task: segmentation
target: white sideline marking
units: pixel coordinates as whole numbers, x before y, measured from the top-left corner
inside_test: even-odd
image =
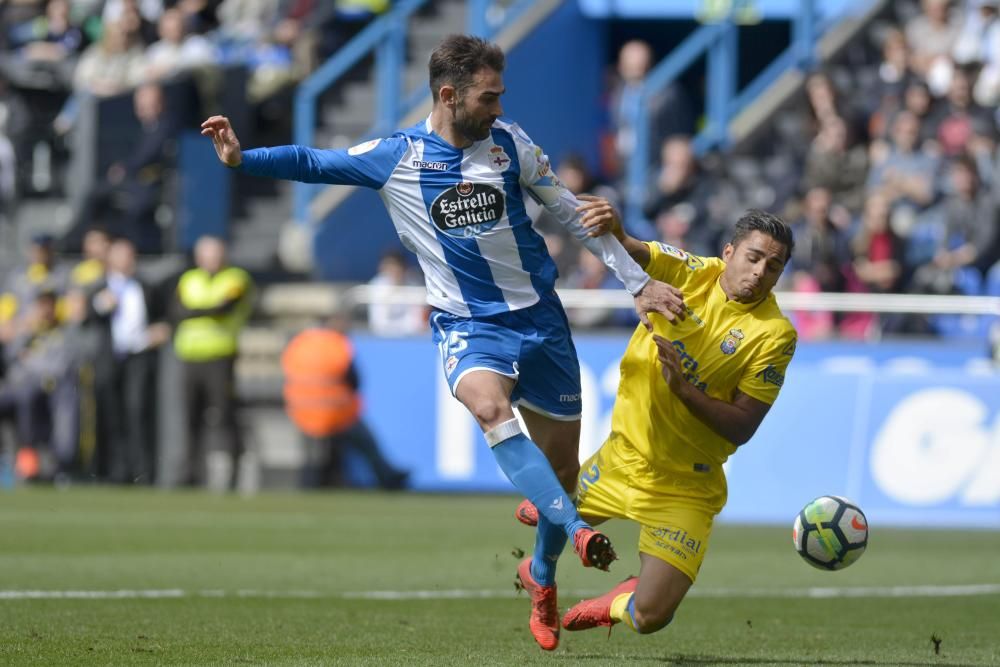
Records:
[[[231,591],[213,589],[192,591],[177,589],[113,590],[98,591],[76,590],[0,590],[0,600],[77,599],[105,600],[110,599],[239,598],[312,599],[360,599],[397,601],[408,600],[476,599],[513,598],[516,594],[509,590],[471,589],[359,591],[355,592],[331,593],[304,590],[270,591],[247,589]],[[693,588],[688,594],[692,597],[715,598],[876,598],[949,597],[979,596],[1000,594],[1000,584],[970,584],[966,585],[925,585],[919,586],[774,588]],[[605,591],[576,590],[566,592],[571,597],[593,597]]]

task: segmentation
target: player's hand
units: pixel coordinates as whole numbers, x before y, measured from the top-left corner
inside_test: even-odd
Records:
[[[682,292],[677,288],[651,278],[640,292],[634,296],[635,302],[635,307],[641,321],[648,331],[654,330],[647,314],[655,312],[661,314],[670,322],[676,322],[685,320],[687,310],[683,298]]]
[[[681,366],[681,359],[674,345],[668,340],[654,333],[653,338],[657,346],[658,358],[661,364],[661,372],[671,391],[678,395],[683,388],[684,380],[684,375]]]
[[[619,240],[623,240],[624,232],[619,214],[607,199],[587,194],[581,194],[576,197],[584,203],[576,208],[576,212],[581,213],[580,223],[590,237],[599,237],[611,231]]]
[[[209,118],[201,124],[201,135],[211,138],[219,159],[226,165],[230,167],[237,167],[242,161],[242,154],[240,144],[228,118],[216,115]]]

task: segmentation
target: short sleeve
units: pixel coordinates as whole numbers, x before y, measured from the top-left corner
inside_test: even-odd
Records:
[[[705,268],[707,264],[704,258],[692,254],[668,244],[660,242],[645,242],[650,251],[650,260],[645,270],[654,279],[679,287],[686,282],[697,272]]]
[[[785,321],[786,325],[779,334],[770,338],[760,349],[747,366],[738,386],[739,391],[769,405],[774,403],[783,385],[787,368],[795,352],[797,340],[797,335],[791,324]]]

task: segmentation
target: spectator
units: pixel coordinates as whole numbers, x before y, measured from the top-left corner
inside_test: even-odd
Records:
[[[426,334],[428,327],[428,313],[423,305],[388,303],[389,298],[402,286],[421,286],[421,281],[408,268],[405,257],[401,252],[393,250],[383,254],[379,262],[378,272],[369,283],[372,289],[372,299],[368,309],[368,323],[372,333],[379,336],[396,337]]]
[[[160,202],[165,176],[173,155],[175,130],[165,106],[163,91],[157,84],[145,84],[136,89],[133,96],[134,111],[139,123],[139,135],[134,149],[127,159],[113,163],[109,168],[103,182],[98,184],[81,205],[62,240],[63,247],[68,250],[79,247],[79,235],[92,221],[106,219],[109,207],[119,201],[122,209],[120,219],[109,222],[108,227],[118,235],[127,237],[133,241],[141,252],[158,253],[162,250],[162,231],[155,219],[155,211]]]
[[[998,16],[999,0],[975,0],[969,3],[966,18],[953,50],[953,59],[957,66],[955,71],[964,67],[974,66],[982,68],[981,85],[977,89],[977,99],[983,105],[994,105],[1000,84],[1000,20]],[[935,72],[930,81],[933,89],[935,83],[948,87],[938,89],[942,91],[951,87],[946,67],[939,73]]]
[[[953,74],[947,96],[932,114],[930,122],[943,154],[950,157],[971,150],[975,153],[991,153],[996,139],[996,126],[991,112],[980,106],[973,100],[972,91],[975,78],[975,70],[971,67],[958,67]]]
[[[144,58],[144,77],[148,82],[168,79],[184,72],[206,67],[215,63],[217,58],[214,46],[203,36],[189,33],[185,25],[182,13],[177,9],[169,9],[162,14],[159,21],[159,40],[147,48]]]
[[[68,59],[75,57],[82,46],[84,37],[80,30],[70,22],[70,6],[68,0],[49,0],[46,6],[45,15],[37,18],[15,30],[15,46],[20,46],[20,55],[27,62],[56,64],[64,62]]]
[[[1000,235],[996,201],[989,191],[982,188],[974,161],[967,157],[957,157],[950,163],[949,172],[951,191],[931,215],[935,216],[938,232],[932,260],[916,269],[914,276],[914,288],[920,292],[949,293],[954,291],[963,277],[960,272],[975,271],[968,275],[975,286],[981,281],[982,275],[996,260],[997,241]]]
[[[923,209],[932,203],[934,196],[934,180],[939,162],[933,156],[919,152],[918,143],[920,132],[919,119],[910,111],[901,111],[894,119],[891,132],[892,146],[883,148],[874,143],[872,149],[872,168],[869,173],[867,184],[869,193],[879,189],[886,195],[894,208],[901,204],[918,209]]]
[[[614,289],[618,283],[614,275],[609,273],[603,262],[591,253],[581,252],[576,266],[560,286],[571,289]],[[592,306],[585,308],[566,308],[567,319],[574,325],[587,328],[608,326],[617,324],[624,325],[633,325],[637,322],[631,309],[596,308]]]
[[[154,478],[156,451],[155,404],[156,350],[169,339],[169,327],[164,321],[165,314],[154,291],[136,277],[136,248],[129,239],[119,238],[112,242],[107,257],[108,272],[104,287],[93,299],[109,319],[111,344],[114,357],[110,387],[111,411],[110,435],[111,439],[111,480],[118,483],[132,483],[151,484]]]
[[[616,72],[617,76],[609,96],[609,112],[614,150],[605,152],[604,160],[606,171],[617,178],[623,175],[625,166],[635,148],[635,131],[633,119],[640,102],[640,94],[645,79],[653,63],[653,52],[648,43],[640,40],[633,40],[624,44],[619,52]],[[649,142],[651,153],[647,159],[651,165],[656,159],[655,149],[670,135],[693,134],[695,128],[694,115],[687,97],[678,84],[673,84],[648,101],[648,112],[651,123]]]
[[[819,132],[810,147],[807,157],[803,184],[808,189],[820,187],[829,190],[835,199],[851,211],[856,212],[861,208],[867,171],[867,153],[864,146],[853,144],[849,135],[848,125],[839,117],[831,116],[822,124]]]
[[[104,33],[100,41],[89,46],[84,52],[74,74],[74,92],[78,94],[88,94],[103,97],[120,94],[136,86],[141,82],[143,73],[143,56],[141,46],[137,43],[133,34],[127,32],[125,25],[121,23],[111,23],[104,26]],[[58,124],[59,129],[66,130],[76,118],[72,105],[60,113],[67,114]]]
[[[185,480],[188,485],[200,485],[206,482],[206,451],[226,455],[230,464],[229,480],[208,480],[212,484],[233,486],[236,481],[235,474],[241,446],[236,419],[235,362],[238,355],[238,337],[253,308],[254,288],[251,278],[244,270],[227,264],[225,243],[219,238],[204,235],[194,246],[195,267],[180,276],[173,304],[175,328],[174,350],[182,365],[182,389],[187,421],[187,474]]]
[[[912,18],[906,23],[905,32],[907,43],[911,52],[910,65],[915,72],[925,78],[936,64],[943,61],[947,65],[953,48],[960,31],[960,26],[952,17],[950,11],[950,0],[922,0],[920,14]]]
[[[850,263],[850,250],[842,214],[835,213],[830,191],[817,187],[808,191],[804,200],[803,217],[793,225],[795,247],[791,259],[793,270],[793,281],[802,278],[802,273],[813,277],[822,292],[839,292],[844,290],[845,284],[844,268]]]
[[[709,222],[709,203],[714,187],[711,179],[702,173],[694,153],[690,138],[685,136],[672,136],[662,144],[660,168],[650,189],[651,194],[644,207],[644,217],[656,221],[658,230],[662,223],[659,218],[666,214],[678,214],[677,205],[686,204],[683,216],[687,220],[682,246],[696,254],[712,254],[716,251],[712,227]]]
[[[136,36],[143,46],[147,46],[155,42],[158,38],[157,24],[163,12],[162,0],[109,0],[104,6],[102,17],[104,23],[121,22],[125,28],[127,33]]]
[[[111,239],[107,229],[101,226],[92,226],[83,234],[83,257],[70,273],[67,297],[69,319],[73,326],[73,336],[78,340],[78,392],[80,400],[79,433],[79,463],[82,470],[92,479],[109,480],[112,460],[111,424],[116,420],[120,404],[113,392],[114,359],[111,352],[110,326],[107,314],[99,312],[100,301],[94,298],[106,283],[107,257]]]
[[[30,323],[27,318],[30,313],[30,307],[42,291],[52,291],[60,294],[65,287],[66,272],[62,266],[57,263],[52,235],[42,233],[33,236],[28,251],[28,260],[25,265],[15,268],[6,276],[0,298],[0,344],[10,342],[23,334]]]
[[[304,330],[290,341],[282,354],[281,362],[285,380],[284,393],[286,413],[305,438],[306,464],[303,470],[302,485],[307,488],[343,485],[342,455],[345,450],[353,450],[365,460],[380,487],[384,489],[400,489],[406,486],[408,474],[394,467],[384,458],[372,433],[361,417],[360,382],[356,366],[353,345],[343,332],[345,319],[334,317],[321,326]]]
[[[879,193],[874,193],[866,199],[860,228],[851,242],[853,278],[857,281],[852,291],[888,293],[899,291],[903,277],[905,254],[902,240],[895,234],[890,224],[890,210],[888,198]]]
[[[47,289],[40,292],[30,306],[25,329],[4,349],[8,371],[0,384],[0,416],[13,419],[16,426],[18,450],[16,468],[20,477],[27,480],[47,475],[39,458],[39,450],[50,449],[56,463],[56,473],[64,474],[70,471],[76,452],[76,424],[77,406],[75,366],[76,360],[75,343],[58,321],[56,312],[57,292]]]

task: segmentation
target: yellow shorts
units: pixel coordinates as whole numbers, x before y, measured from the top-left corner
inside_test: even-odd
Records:
[[[637,458],[630,460],[620,454],[610,442],[606,443],[582,465],[578,483],[578,510],[584,518],[621,518],[635,521],[640,524],[639,551],[663,560],[686,574],[694,582],[706,553],[714,519],[719,510],[711,504],[687,495],[680,495],[674,490],[650,483],[651,476],[644,460]]]

